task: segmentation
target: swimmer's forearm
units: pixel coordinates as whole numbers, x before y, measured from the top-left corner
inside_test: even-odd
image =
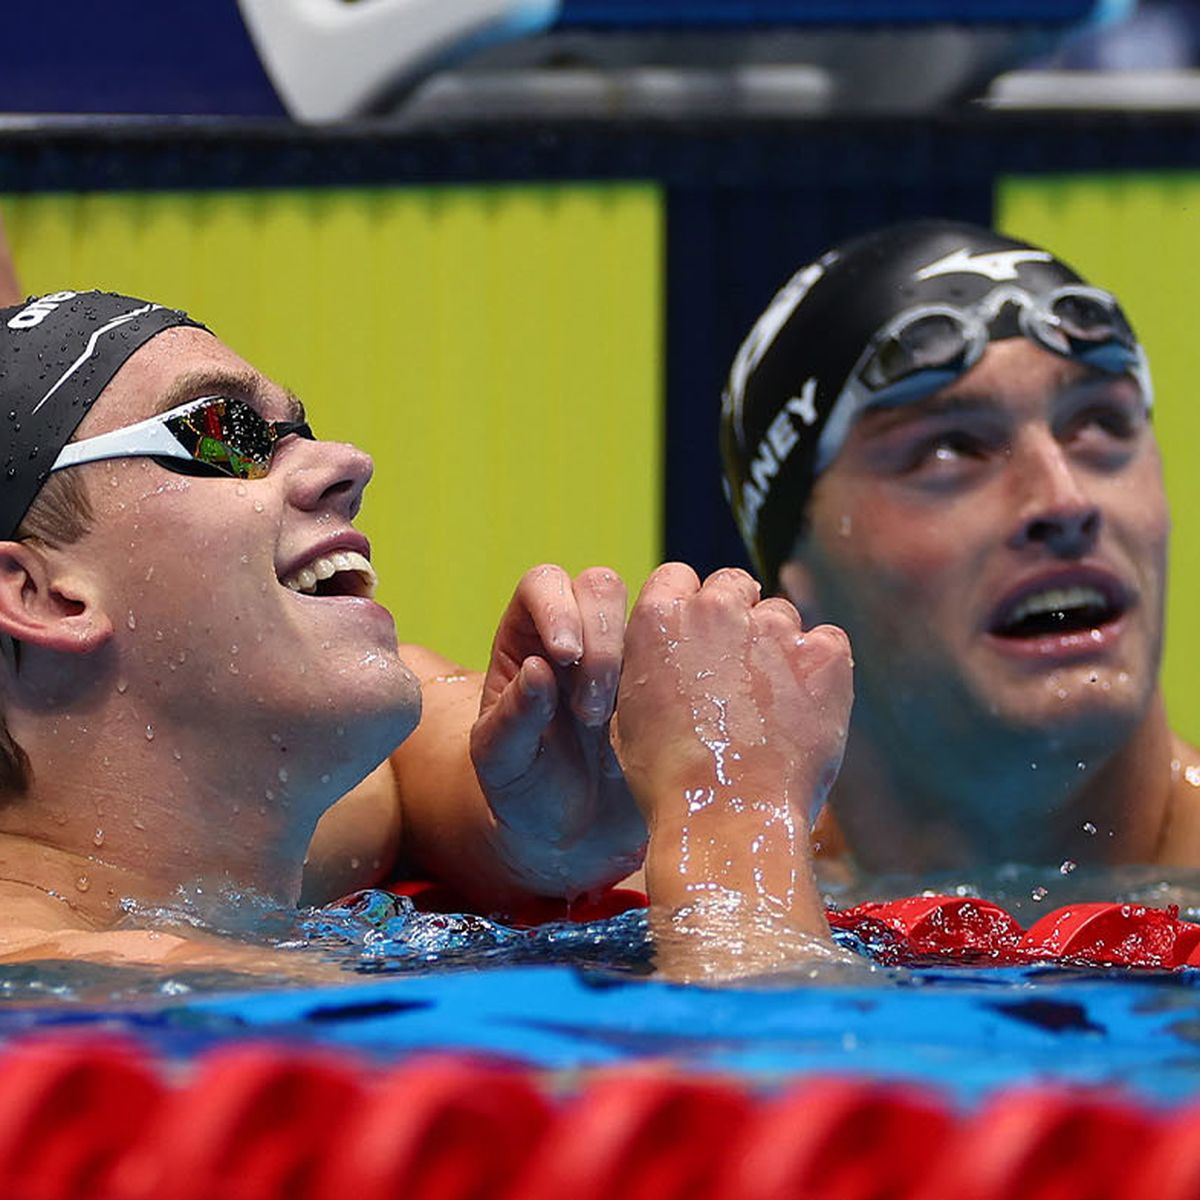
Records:
[[[528,899],[529,891],[514,883],[511,872],[497,848],[496,824],[471,762],[469,747],[470,731],[479,710],[483,675],[466,671],[425,649],[405,646],[401,653],[422,679],[423,713],[417,730],[392,755],[403,830],[400,856],[413,874],[445,884],[472,907],[484,911],[501,911],[509,904]]]
[[[702,798],[718,810],[655,822],[645,864],[658,971],[675,980],[711,980],[766,973],[793,965],[813,953],[823,954],[831,944],[829,928],[815,879],[807,827],[771,805],[746,804],[738,797],[708,799],[708,791]]]

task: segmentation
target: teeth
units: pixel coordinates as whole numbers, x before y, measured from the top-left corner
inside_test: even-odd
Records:
[[[364,585],[363,596],[373,597],[378,578],[368,559],[359,552],[351,551],[336,551],[329,555],[318,557],[281,582],[291,590],[307,594],[314,594],[318,581],[326,580],[341,572],[353,572],[358,574]]]
[[[1107,603],[1106,597],[1099,589],[1089,586],[1078,586],[1066,588],[1052,588],[1032,594],[1023,599],[1009,617],[1006,624],[1014,625],[1030,616],[1043,613],[1063,611],[1085,607],[1105,607]]]

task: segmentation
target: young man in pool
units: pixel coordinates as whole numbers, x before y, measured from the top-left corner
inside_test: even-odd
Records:
[[[759,319],[734,360],[723,402],[721,436],[728,496],[765,587],[793,599],[806,621],[835,620],[854,645],[856,701],[844,763],[830,805],[849,859],[866,872],[954,871],[999,863],[1200,865],[1199,754],[1169,729],[1159,686],[1169,518],[1150,415],[1152,399],[1145,356],[1117,302],[1046,251],[973,226],[929,221],[891,228],[850,243],[797,272]]]
[[[400,829],[393,839],[373,830],[381,856],[398,848],[417,870],[437,872],[465,894],[514,895],[604,884],[637,860],[645,828],[607,748],[625,602],[622,581],[601,569],[572,580],[555,567],[538,568],[524,579],[497,635],[487,696],[436,655],[413,646],[400,653],[390,615],[374,601],[368,545],[352,524],[372,469],[369,457],[353,447],[313,439],[298,402],[180,312],[112,294],[60,292],[0,311],[0,383],[5,417],[5,477],[0,487],[0,674],[6,727],[0,740],[0,882],[9,955],[47,941],[64,953],[116,919],[122,896],[164,902],[185,882],[211,896],[250,888],[272,901],[295,902],[306,848],[320,814],[395,749]],[[426,676],[427,717],[416,734],[422,704],[417,675]],[[518,827],[541,818],[540,837]]]

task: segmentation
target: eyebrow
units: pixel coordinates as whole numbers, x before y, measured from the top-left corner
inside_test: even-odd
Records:
[[[273,397],[272,390],[265,385],[265,380],[253,371],[241,371],[224,368],[211,368],[187,372],[177,377],[160,398],[155,408],[156,415],[205,396],[220,395],[250,401],[257,400],[261,402]],[[291,389],[283,388],[282,392],[287,413],[286,421],[301,422],[307,420],[303,404]]]

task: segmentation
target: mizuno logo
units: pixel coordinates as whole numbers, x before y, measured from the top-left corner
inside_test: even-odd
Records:
[[[1031,250],[1013,250],[973,255],[966,248],[962,248],[915,272],[914,277],[919,280],[927,280],[938,276],[961,273],[982,275],[998,282],[1018,279],[1018,266],[1022,263],[1052,261],[1052,255],[1045,251]]]

